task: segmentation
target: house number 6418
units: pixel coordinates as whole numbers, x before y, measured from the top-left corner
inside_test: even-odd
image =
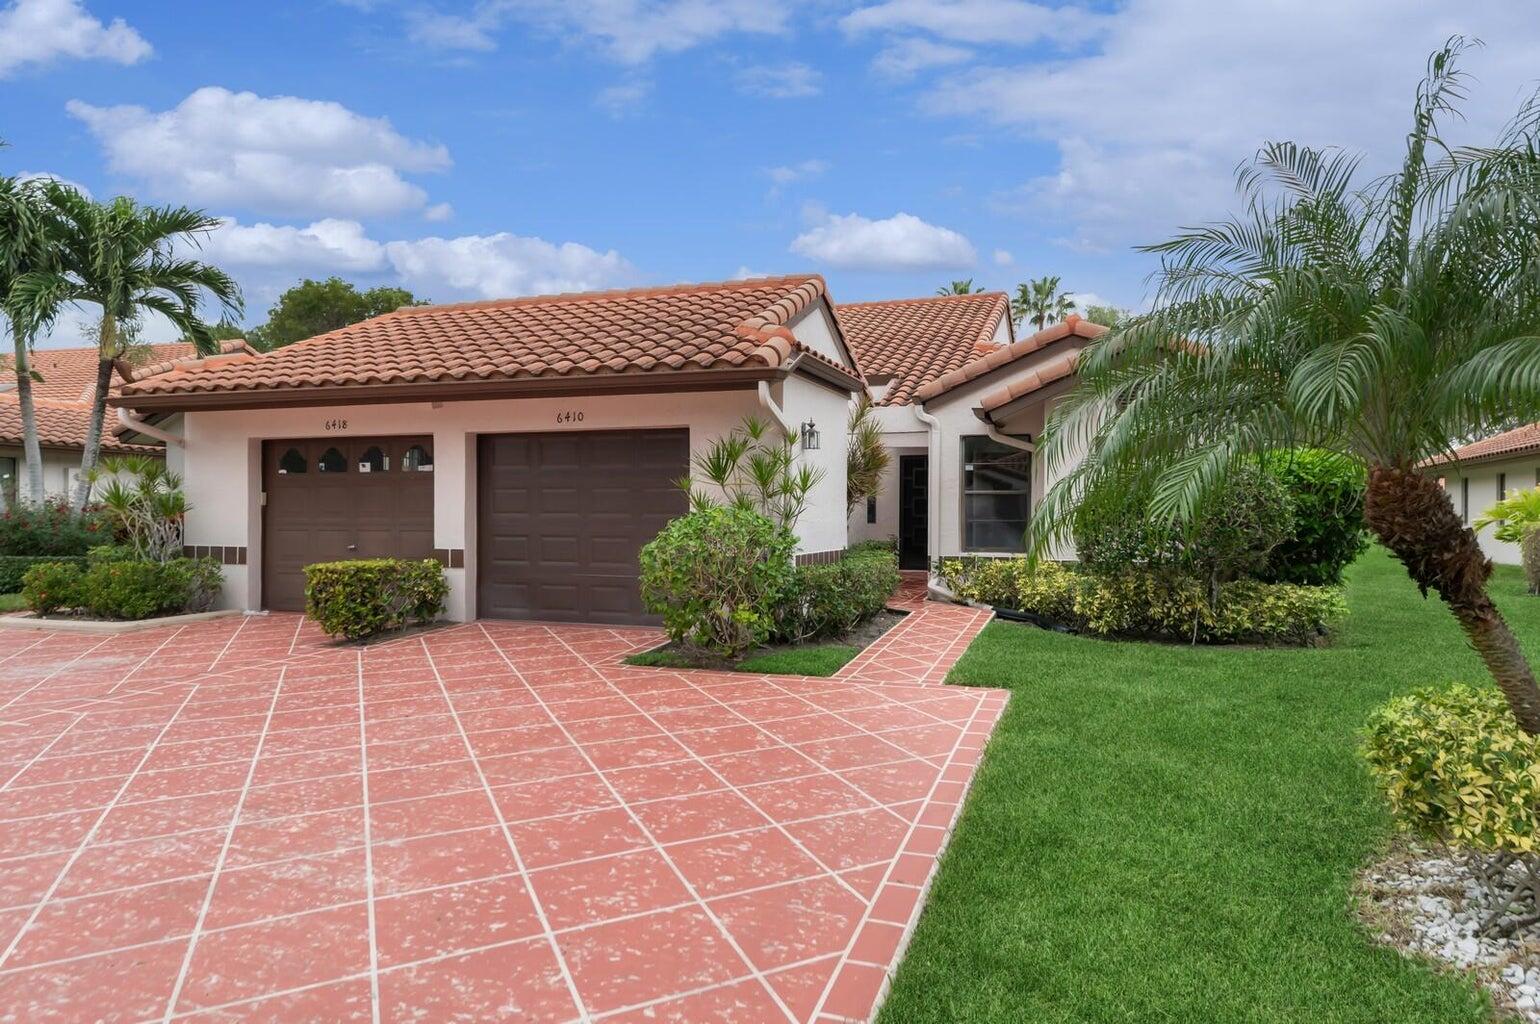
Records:
[[[582,423],[584,419],[584,414],[582,411],[570,410],[560,411],[556,414],[556,422],[559,424]]]
[[[324,429],[328,431],[345,430],[348,428],[348,420],[340,418],[325,419],[324,425]]]

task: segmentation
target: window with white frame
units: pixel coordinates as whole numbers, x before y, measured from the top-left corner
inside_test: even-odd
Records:
[[[1031,454],[983,436],[972,436],[963,438],[963,548],[968,552],[1020,552],[1024,550],[1024,536],[1030,513]]]

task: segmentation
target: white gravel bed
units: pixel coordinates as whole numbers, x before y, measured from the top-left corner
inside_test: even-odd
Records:
[[[1360,886],[1365,920],[1384,942],[1410,953],[1426,956],[1474,975],[1488,987],[1499,1007],[1519,1014],[1524,1020],[1540,1024],[1540,925],[1531,925],[1511,937],[1478,935],[1478,928],[1500,902],[1482,884],[1462,856],[1420,845],[1409,844],[1364,872]],[[1515,905],[1514,912],[1524,913],[1527,909]]]

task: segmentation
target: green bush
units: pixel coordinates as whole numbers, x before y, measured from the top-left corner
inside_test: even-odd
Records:
[[[1132,569],[1105,575],[1082,574],[1057,563],[1043,562],[1031,568],[1025,559],[944,559],[939,574],[950,589],[963,598],[1030,613],[1065,627],[1099,636],[1218,643],[1309,644],[1328,634],[1347,610],[1340,589],[1238,580],[1222,584],[1212,593],[1208,582],[1192,575],[1169,570]]]
[[[0,555],[23,556],[84,556],[91,546],[112,541],[111,531],[94,510],[77,516],[64,499],[49,499],[42,502],[22,502],[0,513]]]
[[[900,583],[896,553],[890,546],[862,546],[850,548],[838,562],[796,567],[789,583],[776,607],[771,639],[776,642],[795,642],[843,634],[880,613]]]
[[[401,628],[412,622],[429,622],[442,614],[449,587],[440,563],[435,560],[367,559],[305,565],[307,613],[327,635],[357,640]]]
[[[1458,685],[1443,689],[1426,688],[1393,699],[1371,713],[1361,750],[1399,825],[1419,835],[1481,851],[1524,854],[1535,853],[1540,792],[1540,738],[1525,735],[1516,724],[1503,696],[1495,688]]]
[[[767,517],[746,507],[730,506],[701,507],[669,523],[640,553],[642,598],[648,610],[663,617],[665,628],[673,641],[733,658],[766,641],[774,627],[775,611],[793,576],[791,534]]]
[[[1368,540],[1362,516],[1367,475],[1361,463],[1334,453],[1309,448],[1273,454],[1267,461],[1268,472],[1286,487],[1294,506],[1294,526],[1269,555],[1266,565],[1258,576],[1266,581],[1314,585],[1339,585],[1343,570],[1367,548]]]
[[[102,544],[91,547],[86,553],[87,562],[92,565],[106,562],[129,561],[137,558],[132,548],[125,545],[109,544]]]
[[[75,607],[81,603],[82,568],[79,560],[71,561],[40,561],[26,569],[20,590],[28,608],[38,615],[50,614],[61,609]]]
[[[34,566],[46,563],[63,563],[83,567],[87,560],[79,556],[38,556],[0,555],[0,593],[14,593],[22,590],[24,574]]]

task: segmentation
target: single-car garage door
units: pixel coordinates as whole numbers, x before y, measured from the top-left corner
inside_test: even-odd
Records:
[[[689,446],[687,430],[483,435],[478,444],[478,614],[484,617],[622,624],[651,622],[639,598],[637,553],[669,520],[686,512],[688,501],[676,482],[688,472]]]
[[[264,524],[262,565],[264,606],[276,610],[304,610],[304,566],[318,562],[377,557],[428,558],[433,554],[433,476],[432,441],[426,437],[347,438],[265,441],[263,451]]]

